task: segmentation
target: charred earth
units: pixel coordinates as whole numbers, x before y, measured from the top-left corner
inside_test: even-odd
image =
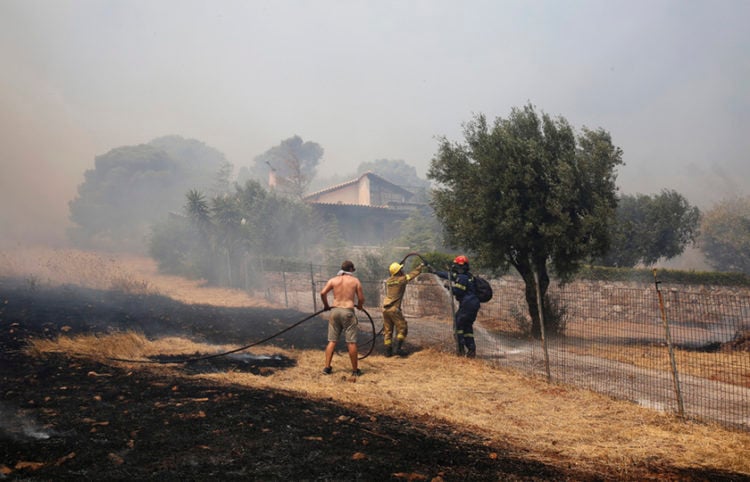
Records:
[[[581,471],[563,464],[544,464],[528,458],[517,448],[488,443],[479,435],[429,419],[398,419],[327,401],[304,399],[292,394],[225,385],[187,376],[178,379],[156,371],[132,369],[54,354],[38,358],[23,354],[28,339],[135,329],[149,336],[173,334],[219,343],[238,343],[271,335],[284,327],[278,320],[299,319],[307,314],[263,308],[229,308],[184,304],[162,296],[137,295],[70,287],[31,287],[21,280],[1,279],[0,288],[0,479],[16,480],[456,480],[617,480],[618,473]],[[281,356],[258,359],[220,357],[185,366],[186,373],[242,369],[261,377],[295,364],[294,360]],[[313,320],[273,340],[280,346],[323,349],[322,320]],[[637,478],[677,480],[738,480],[730,474],[712,472],[644,471]]]

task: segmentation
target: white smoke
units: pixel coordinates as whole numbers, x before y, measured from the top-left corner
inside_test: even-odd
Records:
[[[0,434],[5,437],[20,440],[25,440],[29,439],[38,440],[45,440],[50,438],[51,434],[29,416],[18,410],[14,410],[4,404],[0,404]]]

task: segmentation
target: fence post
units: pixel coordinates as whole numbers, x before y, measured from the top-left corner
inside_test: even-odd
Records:
[[[311,290],[313,305],[313,312],[317,312],[317,300],[315,282],[313,269],[313,265],[314,264],[310,263],[310,272]]]
[[[657,271],[654,267],[653,271],[655,286],[657,292],[661,315],[665,331],[665,335],[667,343],[673,379],[675,394],[678,405],[678,412],[679,416],[684,418],[685,414],[679,379],[670,332],[669,324],[666,315],[662,294],[659,288],[660,281],[657,278]]]
[[[540,328],[545,364],[545,368],[547,380],[549,383],[551,380],[551,376],[549,359],[548,350],[545,333],[545,325],[543,311],[543,307],[539,285],[538,277],[538,273],[532,269],[534,278],[536,295],[537,300],[538,314],[540,321]]]
[[[262,256],[258,258],[255,258],[259,260],[259,268],[263,283],[262,284],[265,288],[265,294],[264,292],[265,299],[269,301],[273,301],[273,298],[271,297],[270,284],[267,279],[266,275],[265,264]]]

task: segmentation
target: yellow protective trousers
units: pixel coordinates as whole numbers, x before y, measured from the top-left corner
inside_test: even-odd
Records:
[[[392,344],[393,339],[394,327],[396,334],[396,339],[403,341],[406,337],[408,333],[408,326],[400,308],[392,307],[383,310],[383,320],[384,326],[383,330],[384,336],[384,344],[387,346]]]

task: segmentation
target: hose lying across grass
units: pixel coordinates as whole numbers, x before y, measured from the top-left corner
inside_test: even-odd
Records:
[[[221,357],[236,353],[264,343],[294,328],[326,311],[322,309],[306,317],[284,329],[270,336],[256,342],[225,352],[202,356],[191,357],[180,360],[171,360],[167,361],[161,360],[138,360],[112,357],[108,357],[109,360],[133,363],[145,363],[166,364],[181,363],[185,364],[200,361]],[[369,313],[364,308],[361,310],[369,319],[373,334],[370,343],[370,347],[367,353],[358,359],[361,360],[368,357],[373,351],[377,337],[383,333],[383,329],[376,332],[373,319]],[[428,264],[425,259],[417,252],[410,252],[402,259],[400,264],[404,265],[407,259],[412,256],[418,256],[426,266]]]
[[[184,364],[216,358],[225,356],[245,350],[264,343],[294,328],[326,311],[324,308],[302,319],[278,332],[263,339],[235,349],[219,353],[174,360],[140,360],[112,357],[108,357],[107,359],[115,361],[134,363],[174,364],[180,363]],[[364,308],[361,310],[368,318],[370,322],[373,334],[370,348],[366,354],[359,358],[361,360],[370,355],[374,349],[376,339],[382,331],[376,333],[374,322],[370,314]]]

